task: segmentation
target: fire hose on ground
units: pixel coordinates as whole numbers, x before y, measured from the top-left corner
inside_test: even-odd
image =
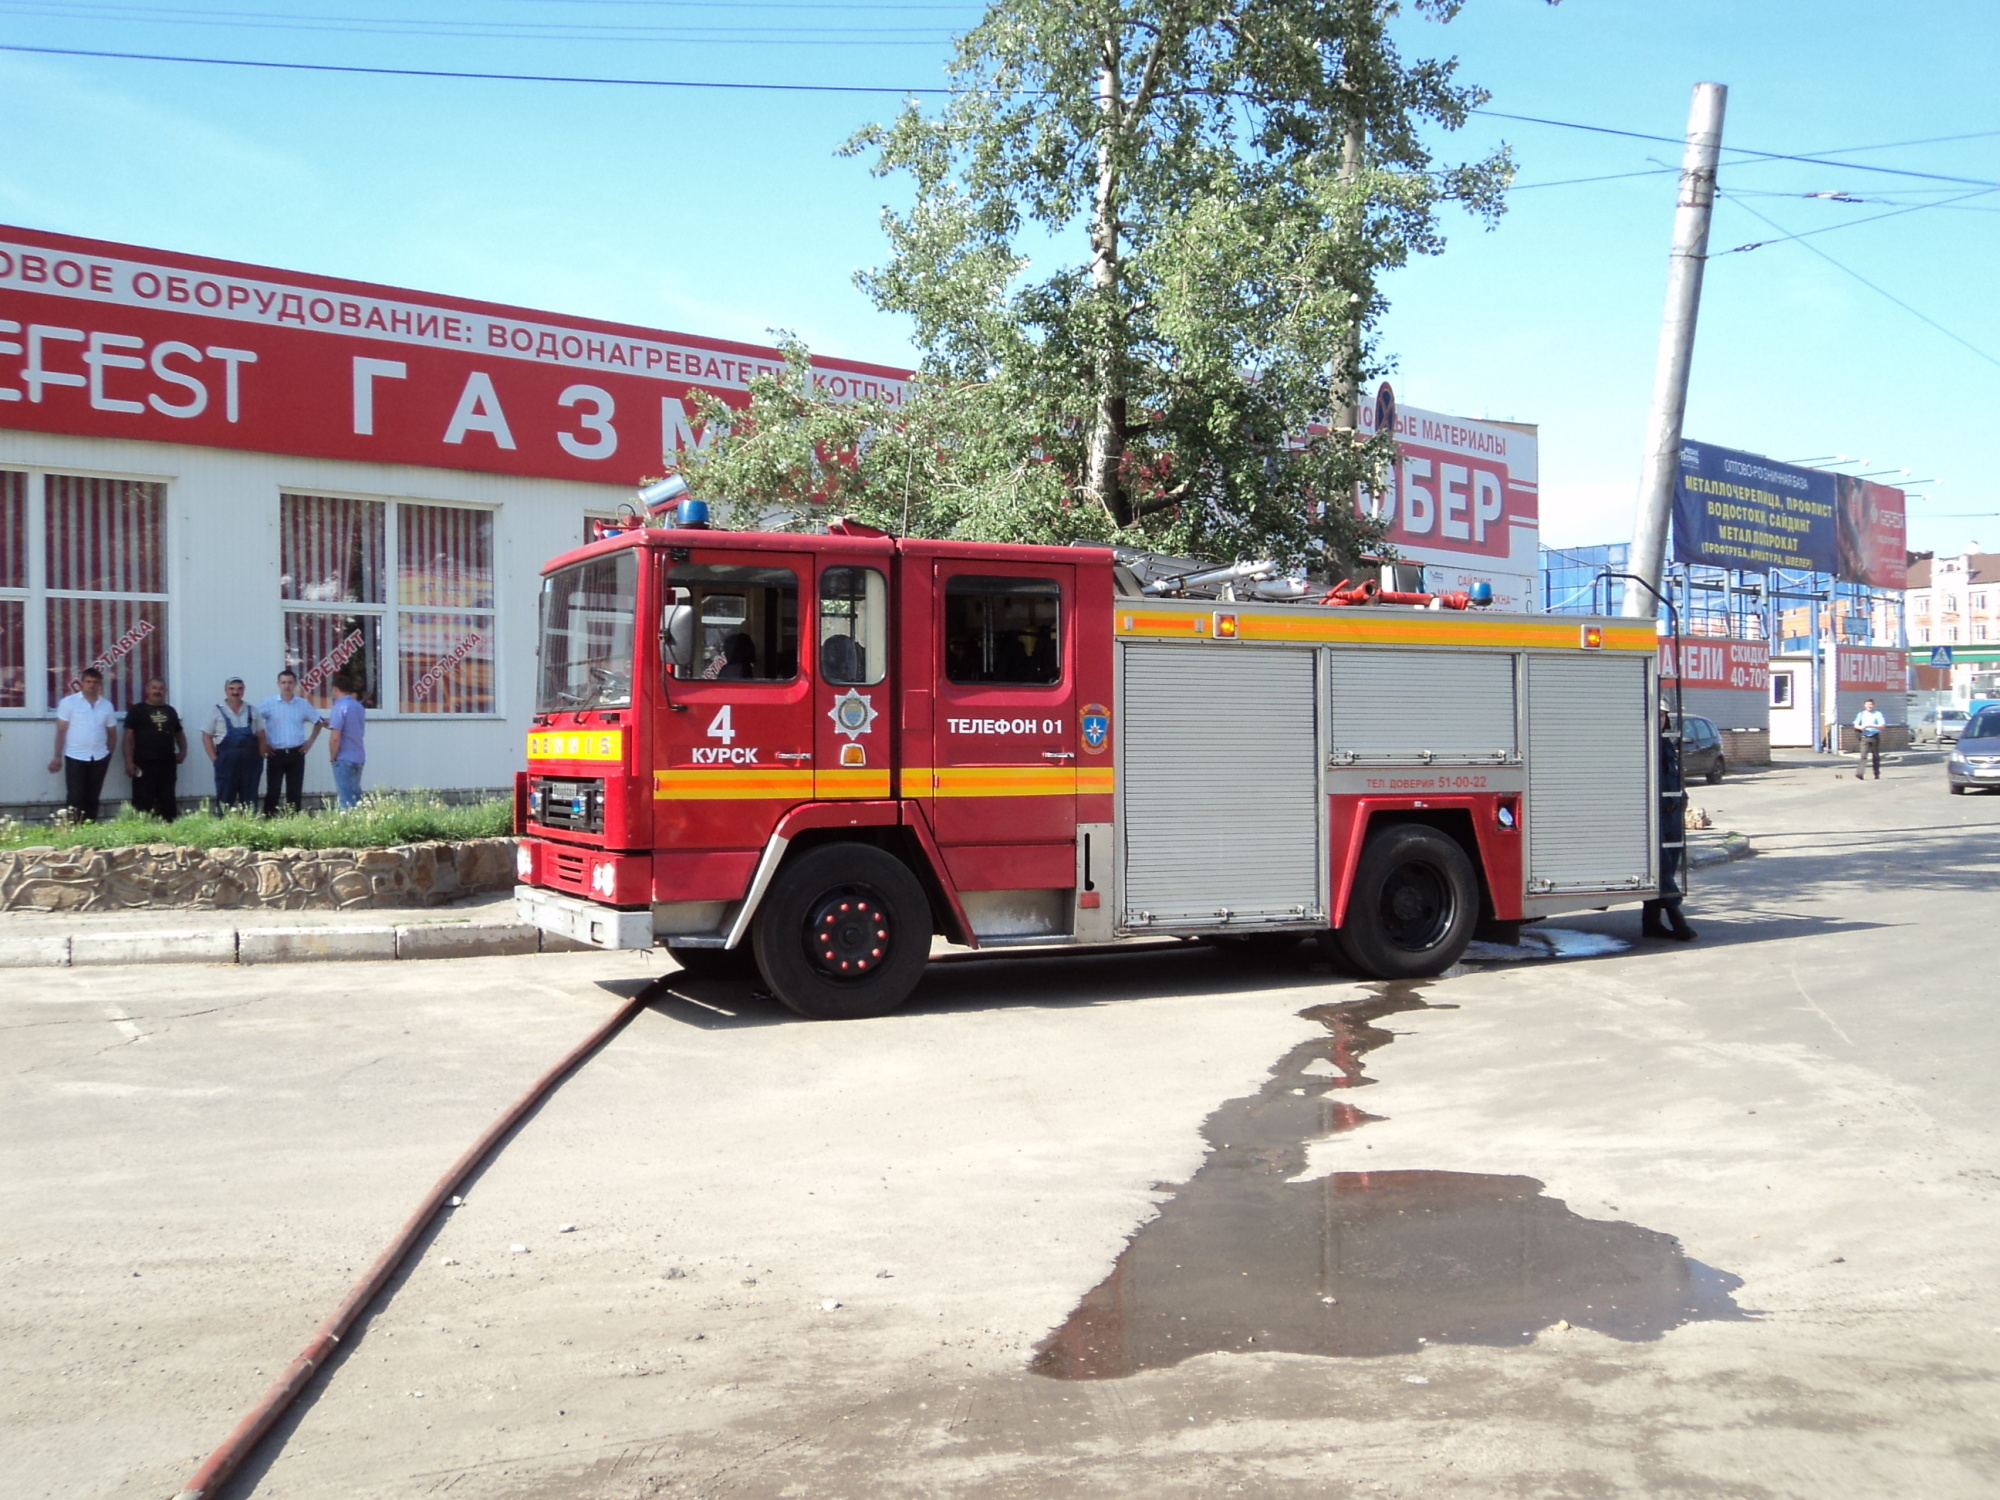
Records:
[[[213,1500],[221,1487],[250,1455],[261,1439],[307,1388],[351,1327],[402,1267],[442,1208],[504,1139],[572,1072],[609,1041],[654,998],[659,984],[648,984],[534,1082],[524,1094],[502,1112],[435,1185],[385,1249],[270,1388],[188,1480],[176,1500]]]

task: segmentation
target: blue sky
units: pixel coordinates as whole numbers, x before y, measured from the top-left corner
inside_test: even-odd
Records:
[[[851,288],[851,271],[881,257],[878,210],[897,190],[833,151],[851,130],[894,109],[893,97],[660,90],[282,73],[0,52],[0,221],[741,339],[790,328],[825,352],[898,363],[909,356],[903,329]],[[1924,143],[1843,155],[1841,168],[1727,157],[1711,251],[1813,229],[1831,232],[1714,259],[1708,271],[1687,433],[1785,460],[1840,453],[1939,482],[1912,491],[1913,546],[2000,550],[2000,514],[2000,492],[1990,475],[2000,379],[2000,306],[1991,290],[2000,190],[1938,206],[2000,179],[2000,132],[1953,142],[1927,138],[1999,131],[2000,6],[1911,0],[1892,8],[1840,0],[1473,0],[1452,25],[1402,24],[1407,53],[1454,53],[1499,111],[1678,137],[1695,80],[1731,86],[1726,142],[1773,153],[1824,155],[1912,140]],[[1447,253],[1394,276],[1382,344],[1405,404],[1540,423],[1545,538],[1563,544],[1629,536],[1675,191],[1671,171],[1571,186],[1532,186],[1676,163],[1678,145],[1482,117],[1445,148],[1471,155],[1510,141],[1522,184],[1497,231],[1454,223]],[[204,0],[203,8],[0,0],[0,42],[22,45],[491,71],[912,86],[938,82],[948,34],[978,13],[957,4],[701,3],[697,0],[407,0]],[[1976,180],[1969,185],[1861,170],[1862,165]],[[1852,222],[1923,203],[1874,225]]]

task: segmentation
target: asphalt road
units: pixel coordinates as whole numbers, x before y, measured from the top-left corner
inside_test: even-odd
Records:
[[[1934,755],[1861,785],[1823,765],[1752,774],[1695,794],[1722,826],[1751,834],[1759,856],[1696,876],[1697,944],[1638,943],[1598,958],[1484,965],[1412,991],[1357,984],[1300,960],[1262,967],[1214,950],[937,965],[909,1011],[874,1023],[806,1024],[730,985],[676,985],[568,1083],[502,1152],[232,1493],[265,1497],[1037,1496],[1382,1495],[1988,1496],[2000,1490],[2000,1113],[1995,1087],[2000,796],[1947,798]],[[14,971],[0,993],[0,1496],[167,1497],[256,1398],[448,1163],[507,1100],[656,971],[650,958],[580,954],[414,964]],[[1637,913],[1612,911],[1562,925],[1634,939]]]

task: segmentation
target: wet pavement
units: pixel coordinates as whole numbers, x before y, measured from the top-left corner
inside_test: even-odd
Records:
[[[1130,1240],[1111,1272],[1037,1351],[1030,1369],[1066,1381],[1120,1377],[1216,1352],[1378,1356],[1441,1343],[1520,1344],[1550,1326],[1583,1327],[1628,1340],[1654,1338],[1693,1319],[1743,1317],[1731,1296],[1741,1279],[1688,1260],[1674,1237],[1627,1223],[1579,1217],[1531,1177],[1433,1171],[1337,1172],[1305,1180],[1308,1144],[1376,1121],[1347,1095],[1371,1083],[1361,1059],[1395,1038],[1381,1023],[1401,1013],[1431,1009],[1417,985],[1397,985],[1362,999],[1302,1011],[1327,1033],[1289,1049],[1258,1093],[1225,1103],[1202,1127],[1210,1149],[1201,1167]]]

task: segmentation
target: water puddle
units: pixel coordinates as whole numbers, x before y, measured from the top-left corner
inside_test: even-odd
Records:
[[[1426,1343],[1521,1344],[1561,1322],[1629,1340],[1650,1339],[1691,1320],[1744,1317],[1730,1296],[1740,1279],[1689,1261],[1674,1237],[1626,1223],[1582,1218],[1528,1177],[1424,1171],[1338,1173],[1302,1181],[1309,1143],[1377,1120],[1344,1095],[1369,1084],[1360,1059],[1395,1036],[1375,1023],[1402,1012],[1432,1008],[1412,985],[1394,985],[1367,999],[1303,1011],[1327,1033],[1291,1048],[1256,1094],[1224,1103],[1202,1127],[1211,1149],[1193,1178],[1132,1236],[1112,1272],[1039,1347],[1030,1369],[1056,1379],[1102,1379],[1173,1365],[1201,1353],[1270,1351],[1349,1356],[1414,1352]]]
[[[1628,951],[1632,944],[1612,935],[1570,929],[1530,928],[1520,932],[1520,941],[1512,945],[1475,941],[1468,945],[1462,961],[1471,963],[1510,962],[1597,957]]]

